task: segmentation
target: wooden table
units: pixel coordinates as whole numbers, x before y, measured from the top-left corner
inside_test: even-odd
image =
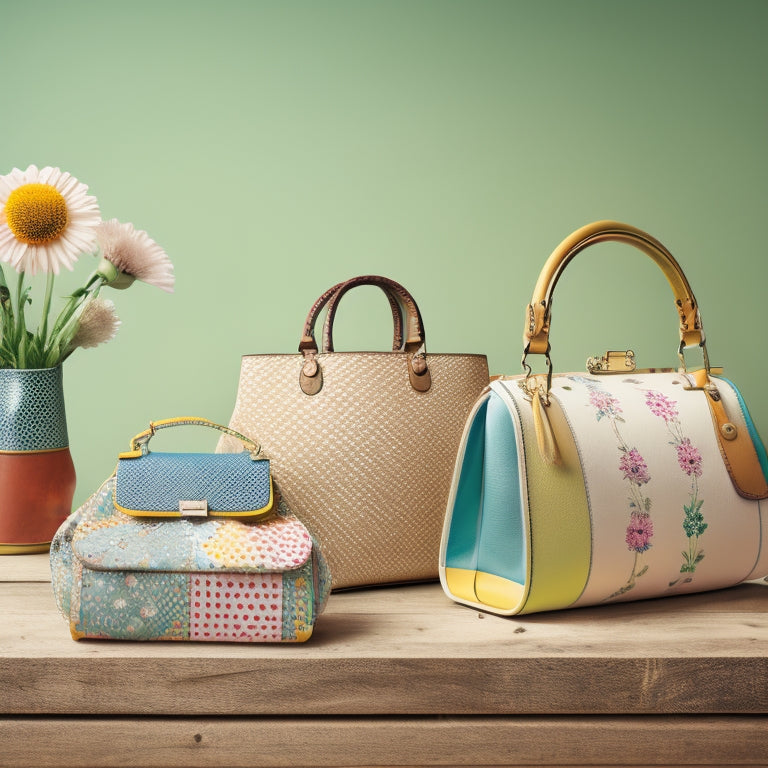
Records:
[[[333,594],[310,642],[300,646],[242,646],[230,644],[74,642],[53,601],[45,556],[0,557],[0,766],[185,766],[257,766],[768,765],[768,585],[752,583],[722,592],[511,619],[496,618],[450,602],[436,584]]]

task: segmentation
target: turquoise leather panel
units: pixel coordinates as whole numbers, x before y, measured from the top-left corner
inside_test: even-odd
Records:
[[[476,570],[479,527],[481,518],[483,466],[487,401],[476,412],[468,435],[459,477],[446,548],[446,567],[470,570]]]
[[[759,435],[739,389],[731,380],[721,376],[713,377],[724,381],[730,385],[736,395],[746,422],[748,430],[761,466],[764,476],[768,479],[768,455]]]
[[[488,402],[485,423],[485,444],[489,447],[484,458],[483,491],[483,509],[477,570],[524,584],[526,576],[526,559],[523,510],[520,499],[520,484],[517,445],[514,424],[506,405],[496,393],[492,392]]]
[[[523,584],[526,576],[526,558],[523,509],[521,504],[517,446],[513,421],[503,400],[492,391],[486,401],[476,412],[469,431],[459,478],[446,549],[446,567],[486,573]]]

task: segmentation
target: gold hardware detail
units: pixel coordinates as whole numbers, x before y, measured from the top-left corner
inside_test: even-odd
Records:
[[[736,426],[729,422],[727,422],[721,425],[720,430],[723,437],[727,440],[732,440],[736,439],[738,432]]]
[[[590,374],[607,374],[628,373],[636,370],[635,355],[631,349],[624,351],[607,351],[605,355],[601,357],[589,357],[586,364],[587,369]]]
[[[179,500],[179,512],[182,517],[208,517],[208,505],[207,500]]]

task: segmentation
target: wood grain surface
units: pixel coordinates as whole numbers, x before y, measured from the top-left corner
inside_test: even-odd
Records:
[[[115,765],[154,768],[173,765],[182,768],[250,768],[254,766],[398,766],[625,765],[690,765],[692,759],[702,765],[755,765],[768,763],[768,742],[762,717],[762,730],[735,717],[698,718],[680,716],[628,718],[420,718],[299,719],[289,718],[210,718],[100,719],[62,718],[47,720],[28,718],[0,720],[0,743],[11,746],[2,751],[2,765],[71,768],[99,765]],[[733,751],[734,740],[741,745],[740,755]],[[28,745],[39,745],[32,754]]]
[[[768,765],[768,590],[762,581],[712,593],[507,619],[477,612],[449,601],[437,584],[334,593],[309,643],[300,646],[175,643],[74,642],[54,603],[44,556],[0,557],[0,766],[191,766],[618,765]]]

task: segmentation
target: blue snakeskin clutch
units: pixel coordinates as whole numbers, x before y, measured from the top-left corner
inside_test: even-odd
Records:
[[[246,451],[234,454],[160,453],[149,452],[136,458],[120,458],[117,466],[114,499],[115,507],[124,513],[136,516],[225,516],[250,516],[266,514],[272,510],[274,500],[270,475],[270,462],[266,459],[254,459]]]

